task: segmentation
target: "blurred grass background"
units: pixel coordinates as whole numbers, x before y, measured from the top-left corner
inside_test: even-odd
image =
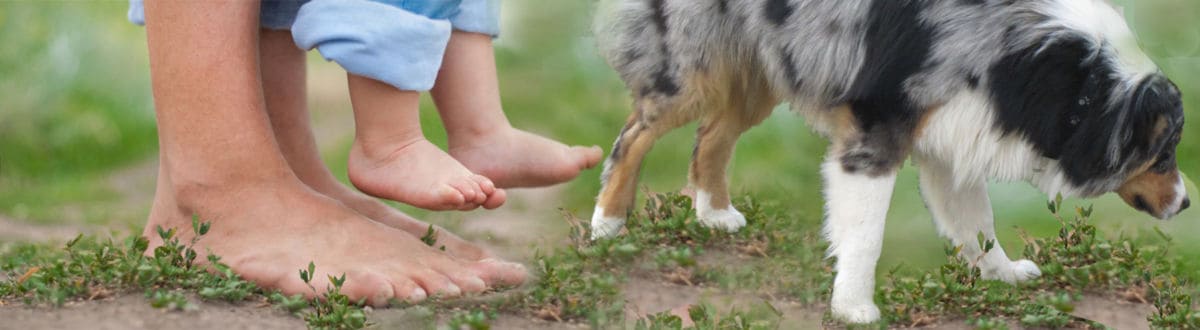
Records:
[[[123,1],[81,2],[8,1],[0,3],[0,86],[0,218],[39,224],[83,223],[127,227],[143,223],[152,191],[156,140],[143,29],[126,22]],[[592,1],[504,0],[504,35],[496,42],[505,109],[514,125],[574,144],[610,146],[629,111],[630,98],[612,70],[598,56],[590,30]],[[816,230],[821,220],[822,200],[818,167],[827,142],[811,133],[799,115],[779,110],[770,119],[741,139],[730,171],[733,193],[775,203],[794,220],[796,230]],[[1185,93],[1188,122],[1179,152],[1180,167],[1194,179],[1200,176],[1200,94],[1200,2],[1186,0],[1132,1],[1120,1],[1146,49]],[[915,170],[908,166],[900,176],[889,217],[881,270],[903,265],[918,272],[943,262],[940,240],[918,195]],[[328,165],[343,177],[352,130],[349,105],[345,97],[344,72],[312,53],[310,67],[310,100]],[[1200,210],[1192,209],[1170,222],[1161,222],[1132,210],[1112,195],[1089,201],[1068,201],[1068,205],[1096,204],[1096,219],[1106,231],[1156,240],[1155,227],[1176,237],[1174,251],[1189,258],[1200,257]],[[990,189],[1001,241],[1013,256],[1020,255],[1019,231],[1041,236],[1054,235],[1059,225],[1045,212],[1045,197],[1025,183],[996,183]],[[695,124],[665,136],[646,160],[641,182],[654,191],[677,190],[685,184]],[[587,171],[564,187],[562,207],[585,219],[590,216],[593,198],[599,187],[599,169]],[[445,136],[431,103],[425,100],[422,121],[431,140],[444,146]],[[437,214],[404,208],[421,217],[454,221],[458,213]],[[559,222],[559,214],[546,214],[546,221]]]

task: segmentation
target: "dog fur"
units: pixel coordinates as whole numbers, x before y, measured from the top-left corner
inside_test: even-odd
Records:
[[[978,259],[984,278],[1015,282],[1040,276],[1038,266],[1027,260],[1012,261],[999,246],[984,255],[974,243],[978,234],[994,240],[993,217],[986,189],[989,180],[1025,180],[1048,194],[1089,197],[1115,191],[1129,204],[1156,217],[1169,218],[1189,205],[1173,155],[1184,119],[1180,92],[1140,50],[1116,8],[1099,0],[608,0],[596,27],[603,53],[634,95],[634,109],[607,159],[592,225],[593,239],[617,235],[634,201],[636,180],[643,157],[663,133],[700,119],[689,175],[700,223],[733,232],[745,225],[745,218],[730,205],[725,171],[738,136],[765,119],[776,105],[786,102],[832,143],[822,166],[826,200],[825,235],[830,242],[829,256],[837,258],[831,306],[834,315],[853,324],[878,320],[879,312],[873,301],[875,267],[881,248],[885,220],[898,169],[910,155],[920,168],[920,189],[941,234],[949,238],[970,261]]]

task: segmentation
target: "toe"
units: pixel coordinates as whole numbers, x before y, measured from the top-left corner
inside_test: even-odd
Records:
[[[598,146],[585,147],[579,146],[574,146],[571,150],[580,165],[580,169],[588,169],[596,166],[599,162],[603,155],[603,150]]]
[[[469,211],[477,209],[480,205],[480,204],[472,202],[468,202],[461,205],[456,209],[459,211]]]
[[[524,266],[516,263],[508,262],[497,259],[484,259],[473,264],[472,266],[480,277],[486,282],[489,287],[506,286],[515,286],[523,284],[527,280],[528,273]]]
[[[482,194],[477,183],[471,180],[461,179],[457,179],[450,183],[451,188],[452,187],[460,193],[463,197],[462,201],[458,205],[475,203],[476,199],[480,197],[486,198],[486,196],[481,196]]]
[[[486,209],[495,209],[503,205],[506,201],[506,191],[502,189],[496,189],[493,193],[489,195],[486,201],[481,204]]]
[[[436,200],[424,203],[417,203],[413,202],[408,204],[422,208],[437,211],[451,210],[458,209],[461,205],[466,203],[466,199],[460,191],[454,187],[446,185],[436,191]]]
[[[347,275],[344,283],[341,289],[341,293],[349,297],[353,302],[365,298],[367,304],[377,307],[387,306],[391,299],[395,297],[395,291],[391,283],[388,282],[386,277],[380,274],[372,272],[365,272]]]
[[[478,185],[484,195],[491,195],[496,191],[496,187],[493,181],[486,177],[481,175],[473,175],[472,178]],[[482,203],[483,201],[482,199],[477,202]]]
[[[424,301],[428,296],[427,292],[422,287],[412,280],[405,278],[392,278],[391,282],[394,293],[394,297],[397,299],[412,303]]]
[[[479,293],[487,290],[487,284],[478,276],[470,274],[457,274],[455,275],[448,275],[453,282],[466,293]]]
[[[461,295],[462,291],[450,278],[438,272],[428,269],[426,269],[419,272],[412,277],[428,294],[439,297],[455,297]]]

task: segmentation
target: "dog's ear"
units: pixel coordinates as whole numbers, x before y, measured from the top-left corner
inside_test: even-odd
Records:
[[[1182,123],[1182,101],[1178,89],[1161,75],[1153,75],[1137,83],[1135,88],[1107,92],[1117,95],[1111,102],[1092,110],[1093,114],[1082,119],[1080,125],[1064,144],[1060,164],[1067,172],[1094,178],[1104,177],[1116,174],[1131,164],[1138,165],[1156,159],[1176,134],[1176,130]]]

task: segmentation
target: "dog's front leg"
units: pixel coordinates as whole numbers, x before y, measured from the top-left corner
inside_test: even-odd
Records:
[[[834,316],[851,323],[869,323],[879,320],[880,312],[873,301],[876,263],[881,252],[885,222],[896,178],[896,170],[891,170],[883,174],[873,175],[861,172],[851,174],[843,165],[838,156],[831,156],[822,164],[822,173],[826,182],[826,218],[824,232],[831,244],[829,254],[837,259],[835,269],[836,273],[832,295],[831,308]]]
[[[1028,280],[1040,276],[1040,272],[1036,264],[1029,260],[1011,261],[997,241],[993,221],[993,214],[987,192],[987,184],[981,180],[958,183],[954,181],[951,168],[940,161],[932,159],[919,159],[920,184],[922,195],[940,233],[951,240],[954,245],[960,247],[960,256],[980,267],[982,278],[999,280],[1011,283]],[[991,241],[994,247],[985,252],[978,241],[981,233],[985,241]]]

